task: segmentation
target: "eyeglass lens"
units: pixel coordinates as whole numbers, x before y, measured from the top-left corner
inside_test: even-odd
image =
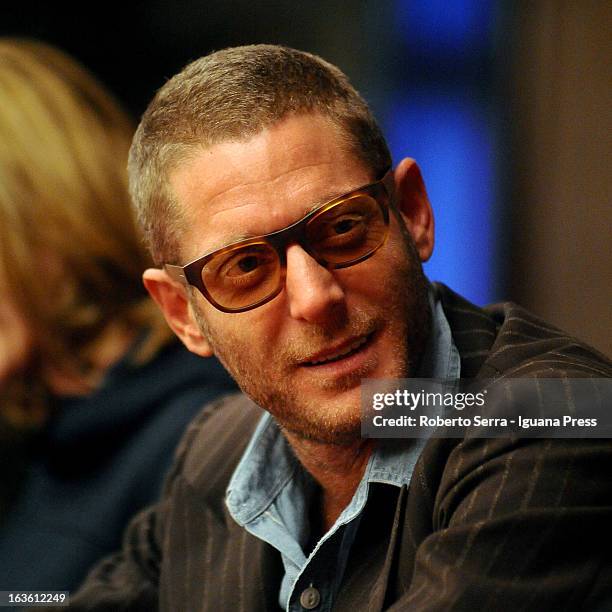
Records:
[[[377,201],[368,193],[358,193],[325,209],[308,220],[304,233],[304,247],[318,262],[330,268],[345,267],[365,258],[381,245],[386,235],[387,227],[383,213]],[[225,251],[208,261],[202,270],[202,281],[212,299],[225,308],[236,309],[245,308],[261,301],[278,292],[284,279],[283,266],[279,254],[273,246],[263,240]]]

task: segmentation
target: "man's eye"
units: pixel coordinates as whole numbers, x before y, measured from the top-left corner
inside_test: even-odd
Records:
[[[259,258],[254,255],[250,255],[241,258],[232,268],[230,271],[230,275],[232,272],[239,273],[248,273],[254,271],[258,267],[259,263]]]
[[[352,230],[355,225],[360,221],[354,218],[346,218],[348,219],[343,219],[335,223],[333,227],[333,231],[338,235],[347,233]]]
[[[278,265],[277,259],[273,250],[267,247],[249,247],[241,251],[234,252],[229,254],[227,259],[221,263],[216,270],[215,275],[218,280],[234,283],[254,283],[274,272]]]
[[[317,232],[318,236],[316,241],[332,244],[339,240],[343,242],[348,239],[353,239],[362,236],[366,229],[366,220],[363,215],[357,214],[352,214],[348,215],[344,215],[320,226]]]
[[[262,260],[262,256],[257,254],[242,255],[234,257],[225,263],[222,270],[222,274],[225,276],[235,277],[243,275],[247,275],[257,271],[259,267],[266,262]]]

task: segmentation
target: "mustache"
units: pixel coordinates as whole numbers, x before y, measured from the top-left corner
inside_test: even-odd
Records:
[[[336,317],[331,321],[326,321],[324,325],[316,324],[302,330],[299,338],[295,338],[291,345],[279,351],[278,356],[282,363],[287,363],[295,366],[310,361],[311,357],[323,351],[333,345],[358,337],[369,335],[381,328],[382,321],[360,310],[355,310],[350,318],[343,312],[341,321]]]

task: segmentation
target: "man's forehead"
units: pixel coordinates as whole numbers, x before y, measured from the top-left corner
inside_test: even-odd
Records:
[[[179,179],[188,170],[195,160],[202,161],[202,156],[213,162],[219,157],[223,157],[230,165],[233,172],[243,170],[242,181],[247,182],[251,179],[254,170],[258,170],[271,157],[270,152],[278,151],[283,160],[288,165],[301,162],[303,158],[319,159],[331,150],[334,155],[339,148],[350,154],[345,133],[330,119],[319,114],[302,114],[285,118],[244,137],[232,137],[218,139],[211,143],[203,142],[199,145],[190,145],[182,149],[181,154],[169,170],[169,178],[172,183]],[[231,163],[234,159],[244,162],[243,151],[248,151],[248,163]]]
[[[317,115],[291,117],[260,132],[249,139],[224,141],[207,147],[198,147],[170,174],[169,182],[188,229],[185,244],[186,255],[196,257],[202,253],[241,239],[279,229],[293,222],[311,209],[368,181],[371,177],[361,161],[350,151],[329,120]],[[198,227],[203,231],[194,235]]]

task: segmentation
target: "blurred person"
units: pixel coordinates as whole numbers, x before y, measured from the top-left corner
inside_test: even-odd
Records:
[[[408,156],[393,167],[387,144],[368,106],[340,70],[317,56],[272,44],[224,49],[194,61],[161,87],[142,118],[129,155],[130,192],[157,267],[145,270],[144,281],[177,335],[197,356],[217,355],[245,393],[207,406],[188,429],[161,500],[131,522],[121,551],[98,564],[70,605],[83,612],[159,610],[166,612],[421,610],[608,610],[612,591],[612,571],[606,534],[612,519],[611,441],[593,438],[543,439],[506,430],[496,437],[449,436],[390,439],[362,436],[362,378],[496,381],[507,393],[499,403],[488,402],[481,415],[494,415],[501,406],[520,417],[525,398],[512,396],[513,379],[555,379],[563,390],[561,410],[576,411],[570,389],[575,378],[592,386],[612,377],[610,359],[510,302],[478,308],[442,284],[429,282],[421,268],[435,246],[433,213],[418,165]],[[529,395],[529,409],[539,415],[551,396]]]
[[[127,187],[126,162],[134,125],[112,97],[86,70],[64,53],[41,42],[17,39],[0,39],[0,417],[0,590],[48,589],[69,590],[79,583],[94,560],[118,546],[126,519],[156,496],[179,436],[197,408],[235,386],[216,361],[196,359],[177,342],[144,289],[140,278],[149,261],[131,217]]]

